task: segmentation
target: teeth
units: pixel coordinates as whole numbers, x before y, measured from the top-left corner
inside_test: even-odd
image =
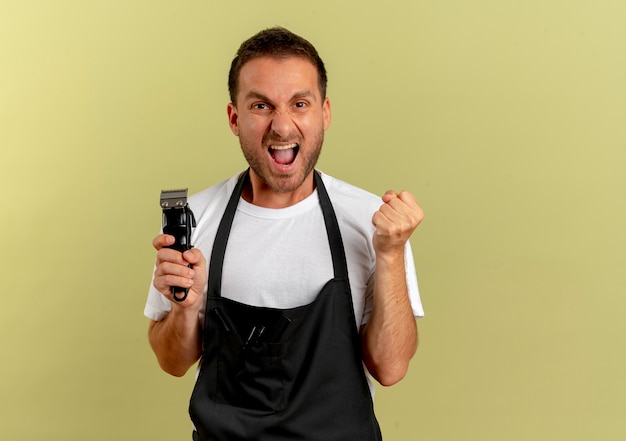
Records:
[[[284,150],[291,149],[297,147],[297,143],[291,143],[293,144],[286,145],[282,145],[278,146],[274,145],[271,145],[270,148],[274,150]]]

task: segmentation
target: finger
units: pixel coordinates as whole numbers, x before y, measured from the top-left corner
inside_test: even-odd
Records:
[[[194,271],[193,281],[194,281],[192,289],[199,293],[202,293],[207,282],[206,265],[206,260],[204,256],[200,250],[195,248],[186,251],[183,253],[183,257],[186,262],[193,267]]]
[[[388,207],[389,207],[398,213],[403,216],[407,216],[419,222],[423,217],[423,213],[421,208],[414,197],[410,192],[403,190],[397,196],[386,203]],[[387,209],[386,212],[390,216],[394,215]]]
[[[204,257],[202,253],[199,249],[193,248],[182,253],[182,258],[187,262],[192,265],[205,266],[205,261]]]
[[[383,213],[383,207],[380,208],[380,209],[373,214],[372,220],[372,224],[378,229],[382,228],[382,226],[388,224],[390,221],[388,217]]]
[[[173,245],[175,241],[175,240],[174,236],[169,235],[165,234],[158,234],[153,240],[152,244],[155,249],[159,250],[162,248]]]
[[[179,277],[191,279],[195,276],[195,270],[186,264],[180,264],[167,261],[164,261],[157,266],[155,270],[155,277],[161,277],[170,275],[175,277]]]
[[[394,192],[390,190],[384,194],[382,198],[384,203],[380,206],[378,210],[373,214],[372,221],[373,225],[378,228],[393,221],[393,220],[397,215],[394,210],[390,203],[397,197]]]
[[[193,283],[191,279],[178,279],[170,276],[168,277],[155,278],[153,285],[160,293],[171,301],[175,303],[174,301],[171,287],[175,286],[182,288],[189,289],[188,293],[192,292]],[[192,294],[188,299],[194,295]]]
[[[382,197],[383,202],[387,203],[391,201],[393,199],[397,197],[398,197],[398,195],[395,191],[391,190],[389,190],[385,192],[385,193]]]
[[[421,207],[414,196],[414,195],[407,191],[402,191],[399,195],[398,199],[401,200],[404,204],[405,209],[404,213],[411,218],[416,228],[420,223],[421,223],[424,217],[424,213]]]
[[[168,297],[170,294],[170,286],[178,286],[186,288],[193,285],[196,272],[192,269],[185,265],[181,265],[168,262],[164,262],[155,268],[154,287]]]
[[[172,286],[187,288],[193,286],[194,282],[192,278],[177,276],[170,274],[165,274],[159,277],[155,277],[154,282],[155,287],[161,292],[167,296],[169,296]]]
[[[419,209],[421,212],[421,208],[418,203],[414,195],[411,193],[405,190],[404,190],[399,193],[398,198],[403,202],[409,207],[412,209]]]
[[[157,266],[163,262],[170,262],[181,265],[188,265],[188,263],[183,257],[182,252],[169,248],[162,248],[157,251],[156,262]]]
[[[390,222],[397,222],[406,210],[404,206],[405,204],[396,196],[390,196],[390,199],[379,207],[378,212],[376,212],[383,216],[385,221]],[[379,222],[384,220],[380,219]]]

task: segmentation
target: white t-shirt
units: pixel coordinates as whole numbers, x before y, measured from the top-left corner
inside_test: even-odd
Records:
[[[222,276],[222,296],[250,305],[286,309],[311,303],[329,279],[333,279],[333,268],[328,239],[316,190],[312,195],[297,204],[283,209],[270,209],[253,205],[240,198],[227,245]],[[371,314],[375,258],[372,240],[374,229],[372,217],[382,204],[381,198],[323,173],[322,178],[335,211],[344,244],[357,326],[367,323]],[[238,175],[189,197],[189,205],[196,218],[197,226],[193,233],[191,243],[204,254],[208,266],[215,235],[226,205],[236,184]],[[407,241],[405,256],[407,286],[415,317],[423,316],[412,252]],[[144,313],[150,319],[160,321],[171,309],[171,302],[151,285]],[[204,312],[203,307],[199,319],[203,322]]]

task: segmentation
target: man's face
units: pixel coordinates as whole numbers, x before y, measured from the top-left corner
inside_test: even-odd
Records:
[[[294,192],[300,188],[313,169],[321,151],[324,134],[331,121],[329,99],[322,100],[319,89],[317,71],[313,64],[304,58],[281,58],[261,57],[249,61],[242,67],[238,81],[238,94],[235,102],[228,105],[229,124],[234,134],[239,137],[242,150],[251,168],[251,179],[259,178],[266,190],[283,193]]]

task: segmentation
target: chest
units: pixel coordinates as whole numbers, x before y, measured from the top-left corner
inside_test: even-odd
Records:
[[[222,295],[227,298],[251,305],[278,308],[291,308],[312,302],[322,288],[333,276],[332,260],[321,210],[311,210],[307,213],[299,216],[282,219],[272,219],[257,217],[241,212],[234,219],[225,256],[222,280]]]

